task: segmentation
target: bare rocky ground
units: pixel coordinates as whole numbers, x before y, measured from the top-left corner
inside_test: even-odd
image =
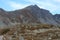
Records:
[[[10,28],[6,29],[1,29],[0,33],[1,37],[0,35],[0,40],[60,40],[60,27],[56,27],[58,26],[44,24],[43,26],[43,24],[37,25],[32,25],[26,24],[28,25],[24,24],[20,24],[22,25],[16,25],[12,28],[8,29]]]

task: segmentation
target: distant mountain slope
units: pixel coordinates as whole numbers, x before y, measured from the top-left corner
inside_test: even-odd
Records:
[[[2,25],[13,25],[19,23],[39,23],[46,24],[59,25],[60,23],[59,24],[60,21],[57,20],[60,20],[60,18],[58,16],[59,19],[56,19],[54,15],[53,15],[47,10],[39,8],[37,5],[31,5],[27,7],[19,10],[11,11],[6,11],[0,8],[0,27],[2,23]]]
[[[53,15],[57,22],[60,24],[60,14],[56,14],[54,15]]]

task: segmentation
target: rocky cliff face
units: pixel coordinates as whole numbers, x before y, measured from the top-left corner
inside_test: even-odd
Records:
[[[37,5],[31,5],[23,9],[20,9],[20,10],[15,10],[15,11],[6,11],[0,8],[0,26],[4,25],[5,26],[5,25],[14,25],[18,23],[43,23],[43,24],[52,24],[52,25],[59,25],[60,24],[60,18],[59,17],[56,19],[55,16],[52,15],[48,10],[42,9],[38,7]],[[58,18],[59,18],[59,19]],[[59,21],[58,21],[59,20]]]

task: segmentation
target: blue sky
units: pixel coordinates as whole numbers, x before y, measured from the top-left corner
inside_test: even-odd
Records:
[[[57,14],[55,13],[60,14],[60,0],[0,0],[0,8],[2,8],[7,11],[18,10],[16,9],[21,9],[27,6],[36,4],[37,5],[41,8],[49,10],[52,14]]]

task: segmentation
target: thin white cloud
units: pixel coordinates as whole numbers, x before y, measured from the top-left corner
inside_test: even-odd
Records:
[[[42,2],[37,4],[39,4],[39,6],[43,6],[41,8],[47,9],[53,11],[59,8],[55,5],[51,3],[45,2],[47,3]]]
[[[59,2],[60,2],[60,0],[54,0],[52,1]]]
[[[52,11],[56,10],[60,7],[56,7],[58,6],[52,3],[51,4],[51,0],[48,1],[48,0],[43,1],[45,0],[24,0],[25,2],[29,2],[30,4],[23,4],[12,1],[9,1],[8,4],[14,9],[12,10],[16,9],[20,9],[25,7],[31,4],[32,5],[32,4],[36,4],[41,8],[46,9]],[[56,1],[58,0],[54,0]]]
[[[9,1],[8,4],[12,9],[12,10],[21,9],[29,5],[27,3],[27,5],[15,2],[11,1]]]
[[[46,1],[42,0],[24,0],[33,4],[37,4],[40,8],[42,8],[53,11],[59,8],[54,4],[50,2],[52,1],[50,0],[44,0]]]

